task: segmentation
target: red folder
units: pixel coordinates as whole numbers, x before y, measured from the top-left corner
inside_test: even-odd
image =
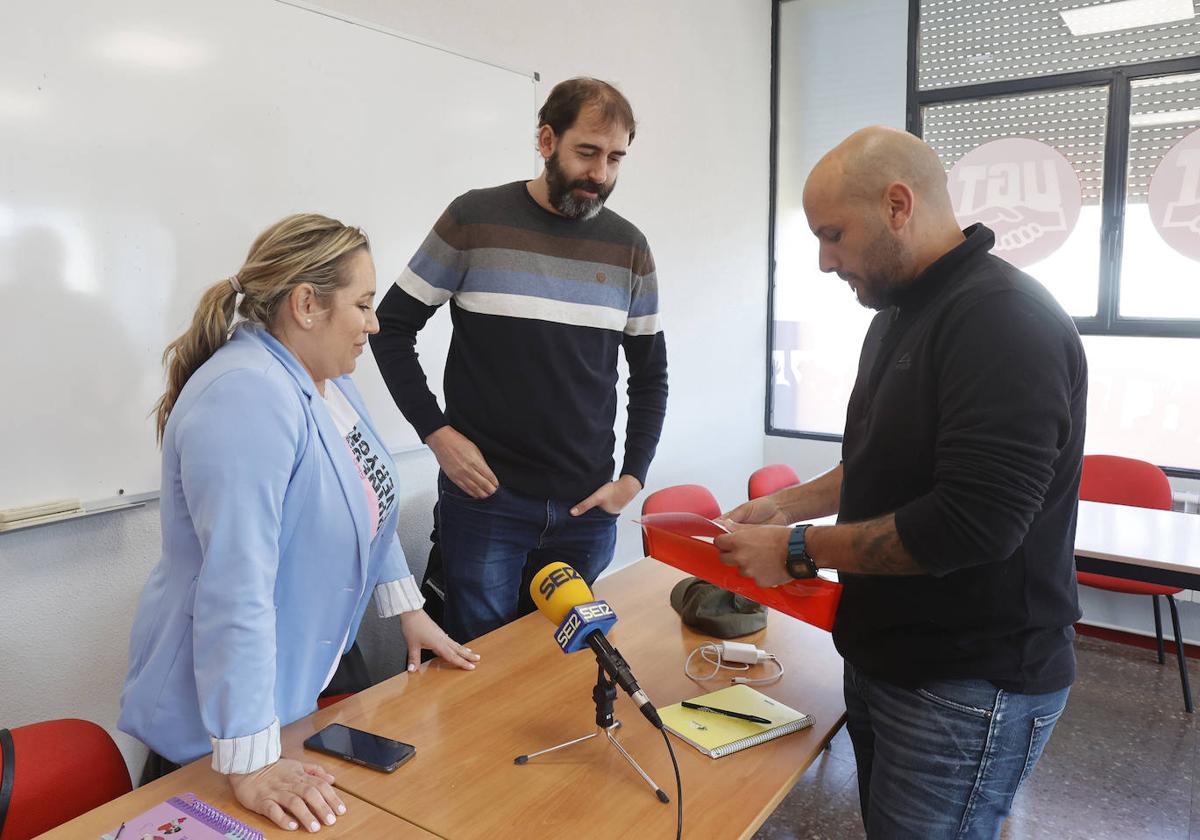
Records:
[[[702,516],[690,513],[658,513],[644,515],[640,520],[646,539],[647,554],[653,558],[825,630],[831,630],[842,590],[841,584],[819,578],[792,581],[777,587],[760,587],[752,579],[741,576],[736,568],[720,563],[718,550],[711,542],[711,538],[726,532],[723,528]]]

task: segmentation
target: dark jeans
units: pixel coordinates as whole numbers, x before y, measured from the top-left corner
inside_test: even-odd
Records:
[[[919,838],[923,840],[991,840],[998,837],[1019,787],[1029,778],[1067,701],[1069,689],[1043,694],[1019,694],[1002,690],[982,679],[938,680],[912,690],[870,678],[846,662],[844,674],[847,726],[855,750],[861,810],[868,838]]]
[[[596,507],[575,518],[568,511],[579,499],[566,502],[528,497],[502,486],[487,499],[473,499],[456,486],[443,473],[439,473],[438,534],[446,585],[445,628],[450,636],[463,644],[518,618],[522,611],[522,593],[538,569],[556,560],[570,564],[591,585],[612,560],[616,541],[616,516]],[[527,596],[523,603],[533,608]]]

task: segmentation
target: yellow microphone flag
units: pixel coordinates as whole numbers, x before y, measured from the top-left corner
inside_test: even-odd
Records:
[[[555,562],[545,566],[534,576],[530,584],[530,595],[537,608],[555,625],[560,624],[572,607],[593,601],[594,597],[587,583],[574,568],[564,562]]]

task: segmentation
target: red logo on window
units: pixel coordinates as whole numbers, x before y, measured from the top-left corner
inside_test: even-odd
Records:
[[[1081,190],[1078,177],[1065,157],[1049,145],[1026,138],[1006,138],[985,143],[964,155],[949,171],[948,185],[956,218],[963,227],[980,221],[992,229],[996,236],[995,254],[1020,267],[1029,266],[1049,256],[1068,239],[1079,217],[1081,206]]]
[[[1166,154],[1156,169],[1151,181],[1148,200],[1151,220],[1163,240],[1181,254],[1195,260],[1200,260],[1200,130],[1196,130],[1183,138]]]

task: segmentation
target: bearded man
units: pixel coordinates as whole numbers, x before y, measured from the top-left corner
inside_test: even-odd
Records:
[[[630,103],[613,85],[596,79],[575,78],[556,85],[540,111],[537,144],[546,166],[538,178],[465,193],[451,203],[378,308],[380,330],[370,343],[396,405],[436,455],[440,468],[435,527],[444,571],[444,627],[452,637],[464,643],[517,618],[532,603],[520,595],[533,570],[557,559],[569,563],[591,584],[613,558],[618,513],[641,491],[661,433],[667,398],[667,355],[659,318],[655,266],[647,241],[636,227],[604,206],[637,128]],[[445,411],[430,391],[415,351],[416,335],[441,304],[450,302],[453,333],[445,368]],[[614,479],[614,458],[618,348],[624,351],[629,370],[626,438],[622,466]]]

